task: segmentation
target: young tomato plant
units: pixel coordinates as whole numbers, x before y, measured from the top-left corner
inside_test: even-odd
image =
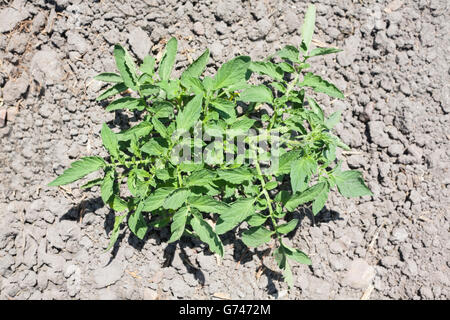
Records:
[[[258,247],[275,239],[277,246],[273,254],[290,287],[293,282],[289,262],[294,261],[305,264],[311,264],[309,257],[301,251],[286,244],[283,238],[297,227],[298,219],[287,220],[287,213],[294,211],[300,206],[310,203],[312,212],[315,216],[325,205],[330,190],[334,188],[345,197],[363,196],[372,194],[363,181],[361,172],[352,170],[344,172],[336,158],[336,148],[350,149],[330,131],[340,120],[340,110],[327,117],[310,92],[323,93],[342,100],[344,96],[336,86],[307,70],[312,57],[339,52],[336,48],[319,48],[310,50],[315,21],[315,6],[309,5],[302,30],[302,40],[299,47],[288,45],[263,61],[252,61],[246,56],[239,56],[221,65],[214,77],[202,76],[209,59],[209,50],[204,51],[176,80],[172,75],[177,49],[176,37],[169,40],[156,69],[156,59],[148,55],[137,69],[129,53],[120,45],[114,46],[114,56],[119,73],[102,73],[94,78],[113,84],[97,98],[102,100],[121,95],[106,107],[106,111],[125,110],[140,111],[142,122],[128,129],[115,134],[105,123],[100,131],[103,144],[110,156],[106,159],[95,156],[84,157],[76,161],[49,185],[54,186],[69,184],[101,169],[104,177],[89,181],[80,188],[87,189],[99,184],[102,201],[117,213],[108,250],[116,243],[123,223],[141,240],[145,237],[149,228],[171,228],[170,243],[184,236],[195,237],[207,244],[212,252],[223,255],[224,249],[220,236],[245,222],[248,227],[242,234],[242,241],[249,247]],[[249,84],[251,73],[261,75],[266,84]],[[270,105],[273,115],[260,115],[260,104]],[[128,191],[126,195],[119,191],[122,184],[126,184]]]

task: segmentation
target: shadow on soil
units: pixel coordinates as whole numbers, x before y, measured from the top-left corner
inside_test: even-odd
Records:
[[[282,274],[278,271],[274,270],[265,263],[274,251],[272,247],[261,250],[257,248],[253,248],[249,249],[240,239],[242,231],[237,228],[221,236],[224,245],[233,244],[233,258],[236,263],[235,270],[256,259],[257,267],[255,271],[258,278],[264,274],[268,280],[266,287],[267,293],[274,296],[278,293],[274,282],[283,280]],[[194,238],[183,237],[181,240],[174,243],[168,244],[164,250],[164,260],[163,267],[171,267],[175,254],[178,254],[187,272],[192,274],[201,286],[205,285],[205,276],[196,260],[192,261],[192,257],[187,254],[186,248],[192,249],[205,246],[202,242]],[[290,239],[294,237],[298,228],[302,225],[302,221],[307,217],[311,226],[338,220],[343,220],[338,212],[325,208],[315,216],[312,213],[308,208],[304,208],[286,215],[286,220],[297,219],[299,220],[297,227],[286,236]],[[85,200],[79,204],[69,209],[59,220],[70,220],[80,222],[84,216],[93,213],[104,206],[102,199],[99,197]],[[132,233],[128,233],[128,244],[140,252],[148,240],[152,239],[157,246],[167,242],[170,236],[169,227],[161,229],[149,228],[146,237],[142,240],[138,238]],[[114,226],[115,214],[113,210],[109,210],[105,217],[104,222],[105,235],[109,236]],[[114,260],[118,252],[120,245],[125,237],[126,226],[123,224],[121,233],[111,252],[111,257],[108,264]],[[208,250],[204,254],[211,254]]]

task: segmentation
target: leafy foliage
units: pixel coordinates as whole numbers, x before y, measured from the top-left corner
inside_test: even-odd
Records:
[[[336,48],[311,48],[316,8],[312,5],[308,8],[302,29],[302,40],[298,47],[289,44],[264,61],[252,61],[246,56],[238,56],[223,64],[213,77],[202,76],[209,60],[209,50],[205,50],[182,74],[179,80],[172,78],[177,52],[177,39],[170,38],[158,66],[154,57],[146,56],[138,69],[125,48],[117,44],[113,49],[118,73],[102,73],[94,78],[111,84],[97,99],[102,100],[117,96],[107,107],[105,111],[126,110],[142,111],[142,122],[128,129],[116,133],[105,123],[101,130],[101,138],[109,157],[105,159],[93,156],[77,160],[48,186],[67,185],[101,169],[104,176],[85,183],[81,188],[89,188],[99,185],[102,199],[113,211],[126,212],[116,216],[108,250],[114,246],[125,222],[132,233],[142,240],[154,228],[170,228],[170,242],[174,242],[185,236],[196,237],[205,243],[212,252],[223,256],[224,249],[220,235],[239,227],[244,228],[241,239],[248,247],[258,247],[274,240],[279,244],[273,253],[286,281],[292,286],[293,278],[289,263],[311,264],[311,260],[300,250],[288,246],[282,241],[286,235],[296,231],[298,219],[288,219],[286,213],[297,210],[301,205],[310,204],[314,215],[322,210],[332,189],[347,197],[370,196],[371,192],[364,183],[361,172],[352,170],[343,172],[336,158],[336,149],[349,149],[331,130],[341,119],[341,110],[327,116],[309,92],[323,93],[335,98],[344,98],[343,93],[334,85],[316,74],[303,71],[309,68],[308,60],[313,57],[339,52]],[[268,151],[255,143],[265,135],[276,132],[280,149]],[[247,149],[232,161],[224,160],[224,154],[237,152],[238,148],[233,139],[243,138],[242,145]],[[186,135],[195,137],[199,132],[206,133],[211,139],[196,140],[184,139]],[[260,113],[260,104],[268,104],[274,112],[271,116]],[[264,80],[264,84],[249,84],[251,74]],[[269,167],[263,163],[276,157],[277,166]],[[120,187],[126,185],[129,195],[121,194]],[[194,159],[200,155],[199,162],[185,157],[189,152]],[[130,90],[132,95],[120,96]],[[245,107],[240,112],[238,104]],[[259,132],[255,136],[249,130]]]

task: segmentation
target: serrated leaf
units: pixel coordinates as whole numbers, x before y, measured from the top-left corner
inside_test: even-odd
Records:
[[[70,168],[66,169],[61,175],[54,180],[47,185],[49,186],[56,186],[65,185],[73,182],[82,178],[90,173],[97,171],[97,170],[106,166],[106,162],[100,157],[93,156],[91,157],[84,157],[79,160],[72,163]]]
[[[321,123],[324,121],[324,115],[323,111],[318,104],[313,98],[307,97],[308,103],[312,110],[318,117],[320,119]]]
[[[271,190],[277,187],[278,186],[278,182],[276,181],[271,181],[265,184],[265,189],[267,190]]]
[[[175,62],[177,50],[177,39],[173,37],[167,42],[167,44],[163,56],[160,63],[158,72],[161,80],[167,80],[169,79]]]
[[[194,214],[190,222],[191,225],[194,231],[201,241],[207,243],[211,251],[216,253],[223,257],[224,250],[223,245],[220,239],[211,226],[202,218],[200,214]]]
[[[101,184],[103,180],[103,178],[96,178],[98,179],[94,179],[89,181],[85,184],[80,187],[80,189],[88,189],[92,187],[97,185],[101,185]]]
[[[218,170],[217,173],[219,178],[231,183],[236,184],[241,184],[245,181],[249,181],[253,180],[254,177],[252,173],[249,169],[242,167],[238,167],[240,168]]]
[[[292,211],[296,209],[298,206],[307,202],[313,201],[320,193],[322,193],[325,188],[327,188],[327,183],[325,182],[320,182],[302,192],[294,194],[287,202],[285,206],[288,211]]]
[[[291,73],[295,72],[295,71],[294,67],[289,64],[285,62],[280,62],[282,63],[278,63],[277,66],[285,72]]]
[[[158,140],[154,139],[152,139],[146,143],[141,147],[141,151],[153,156],[156,156],[163,155],[167,150]]]
[[[151,121],[156,131],[164,138],[168,138],[168,134],[166,126],[159,120],[155,117],[153,117]]]
[[[188,199],[188,202],[190,206],[202,212],[222,214],[228,210],[229,210],[229,206],[224,203],[220,202],[216,200],[210,196],[193,196]]]
[[[242,82],[245,78],[248,68],[250,64],[250,57],[246,56],[238,56],[222,65],[217,72],[216,76],[214,78],[214,82],[213,89],[216,90],[221,88],[225,88],[232,85],[236,83]]]
[[[293,219],[287,223],[285,223],[277,227],[277,231],[282,234],[286,234],[292,231],[296,228],[297,225],[299,220],[297,219]]]
[[[324,93],[332,97],[343,99],[345,98],[345,97],[341,91],[334,85],[324,80],[319,76],[310,72],[305,75],[303,80],[301,84],[299,85],[304,86],[311,87],[314,91]]]
[[[126,141],[132,139],[134,136],[138,139],[144,136],[147,136],[151,131],[153,127],[152,124],[147,121],[143,121],[137,125],[134,126],[121,132],[116,134],[117,139],[120,141]]]
[[[215,176],[215,174],[209,170],[205,169],[201,169],[203,170],[194,171],[191,175],[186,178],[185,185],[189,187],[192,186],[202,186],[208,184],[212,181]]]
[[[144,100],[142,99],[135,98],[129,97],[122,97],[112,102],[106,107],[106,111],[112,111],[121,109],[138,110],[142,110],[144,109],[146,105]]]
[[[278,167],[276,171],[276,175],[278,176],[282,174],[286,174],[290,172],[291,168],[291,163],[299,157],[301,151],[297,150],[291,150],[281,155],[279,159]]]
[[[111,87],[107,89],[96,98],[97,101],[103,100],[115,95],[123,92],[127,90],[129,88],[122,82],[120,83],[118,83]]]
[[[106,124],[107,123],[103,123],[101,131],[101,136],[104,147],[108,150],[112,157],[117,158],[118,158],[119,154],[119,149],[118,140],[115,134]]]
[[[168,242],[169,243],[171,243],[181,238],[185,229],[185,227],[189,211],[188,207],[182,207],[174,214],[171,226],[171,236]]]
[[[152,75],[154,74],[155,58],[149,55],[145,56],[143,62],[140,66],[140,68],[141,72],[145,73],[151,76]]]
[[[197,95],[203,95],[206,91],[201,81],[197,78],[192,77],[192,76],[187,75],[181,78],[181,84],[192,92]]]
[[[94,77],[95,80],[100,81],[114,83],[119,83],[123,82],[123,80],[121,76],[115,73],[100,73]]]
[[[357,197],[369,195],[374,195],[366,185],[363,179],[361,172],[354,170],[350,170],[348,171],[338,171],[334,172],[334,176],[339,192],[345,197]]]
[[[203,97],[200,95],[196,95],[189,101],[181,112],[177,116],[176,121],[177,129],[187,131],[194,126],[195,122],[199,119],[202,109],[202,105]]]
[[[121,216],[115,216],[115,220],[113,229],[111,235],[109,244],[106,250],[104,251],[108,251],[113,247],[117,240],[120,232],[120,226],[126,216],[127,215],[123,215]]]
[[[228,209],[221,214],[216,225],[216,231],[219,235],[231,230],[238,225],[248,217],[255,213],[254,203],[256,199],[250,198],[246,198],[244,199],[240,199],[230,205]]]
[[[198,78],[202,74],[205,69],[209,59],[209,49],[207,49],[184,71],[181,77],[183,80],[183,77],[189,76],[194,78]]]
[[[228,118],[224,117],[221,118],[236,120],[236,110],[235,112],[236,105],[234,102],[224,99],[218,98],[211,101],[210,102],[214,108],[224,113],[228,116]]]
[[[306,254],[299,250],[294,248],[289,247],[284,244],[283,244],[285,255],[289,258],[300,263],[308,265],[311,265],[311,260]]]
[[[144,85],[140,85],[140,92],[142,95],[143,96],[147,97],[152,96],[156,96],[158,95],[160,91],[160,87],[150,84],[142,84]]]
[[[163,207],[166,209],[171,209],[175,210],[181,207],[186,201],[190,194],[190,191],[186,189],[178,189],[174,191],[164,200]]]
[[[119,212],[128,210],[128,207],[127,202],[126,202],[118,196],[117,195],[113,195],[109,200],[108,204],[114,211]]]
[[[293,284],[293,278],[291,270],[288,262],[285,248],[282,245],[274,251],[274,257],[280,269],[283,270],[283,277],[286,282],[289,286],[289,288],[292,288]]]
[[[286,45],[286,46],[277,52],[277,54],[280,58],[294,62],[300,62],[299,59],[299,52],[297,48],[291,45]]]
[[[331,130],[334,126],[340,122],[341,116],[341,110],[334,112],[330,117],[326,119],[324,123],[327,128]]]
[[[116,65],[124,82],[127,87],[136,90],[137,85],[138,81],[137,82],[136,68],[133,62],[131,57],[124,47],[116,44],[114,48],[114,56],[116,63]]]
[[[155,210],[158,209],[163,206],[164,202],[169,195],[175,189],[171,188],[160,188],[156,190],[153,193],[143,201],[144,203],[142,210],[144,212],[150,212]]]
[[[236,121],[231,124],[229,133],[230,137],[234,136],[234,135],[247,133],[247,132],[253,125],[256,121],[245,116],[239,117]]]
[[[275,64],[271,62],[254,62],[252,61],[249,67],[249,69],[253,72],[260,74],[269,76],[274,79],[280,81],[282,81],[284,72],[283,71],[280,67]]]
[[[101,185],[101,197],[104,203],[107,204],[114,192],[113,190],[115,177],[114,172],[113,170],[110,170],[106,172],[105,176]]]
[[[316,48],[311,51],[308,57],[311,57],[325,55],[329,54],[336,53],[343,51],[343,50],[336,48]]]
[[[273,233],[269,230],[262,226],[258,227],[253,227],[247,230],[242,233],[242,241],[249,247],[256,247],[265,243],[269,242]]]
[[[324,206],[328,198],[328,196],[330,189],[330,188],[327,182],[326,184],[326,188],[323,189],[316,197],[312,204],[312,213],[315,215],[320,212],[320,211]]]
[[[272,93],[270,89],[263,85],[259,85],[257,86],[252,86],[246,89],[240,94],[239,99],[240,101],[249,102],[271,103],[273,102],[273,97]]]
[[[298,160],[292,161],[291,166],[290,175],[291,185],[293,193],[301,192],[305,190],[311,177],[317,169],[317,163],[311,157],[305,156]]]
[[[267,221],[268,217],[257,213],[248,217],[246,221],[250,226],[255,227],[259,226],[263,224]]]
[[[306,50],[304,52],[305,54],[308,50],[309,52],[310,45],[314,31],[315,19],[316,9],[314,5],[310,4],[305,15],[305,17],[301,32],[302,44],[302,46],[304,46]]]
[[[147,232],[148,228],[147,224],[142,214],[143,205],[142,201],[138,206],[136,210],[129,216],[128,221],[128,225],[130,229],[130,231],[134,234],[140,239],[142,240],[145,236]]]

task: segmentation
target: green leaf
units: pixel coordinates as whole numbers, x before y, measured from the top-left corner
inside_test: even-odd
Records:
[[[338,124],[341,118],[341,112],[340,110],[335,112],[327,119],[326,119],[324,123],[327,128],[331,130],[336,124]]]
[[[239,99],[240,101],[249,102],[271,103],[273,102],[273,97],[272,93],[270,89],[263,85],[259,85],[257,86],[253,86],[247,89],[246,89],[240,94]]]
[[[325,55],[329,54],[336,53],[343,51],[343,50],[336,48],[316,48],[311,51],[308,57],[312,57],[316,56]]]
[[[108,203],[111,208],[112,209],[117,212],[120,212],[128,210],[128,207],[127,202],[126,202],[118,196],[117,195],[113,195],[109,200],[109,202]]]
[[[101,185],[101,184],[103,180],[103,178],[96,178],[98,179],[94,179],[89,181],[85,184],[80,187],[80,189],[88,189],[92,187],[97,185]]]
[[[173,219],[171,226],[171,236],[168,242],[169,243],[171,243],[181,238],[185,229],[185,227],[189,211],[188,207],[182,207],[174,214]]]
[[[167,148],[166,148],[160,144],[158,140],[154,139],[152,139],[146,143],[141,147],[141,151],[146,153],[150,155],[156,156],[163,155],[167,150]]]
[[[248,217],[255,213],[255,209],[253,205],[256,199],[250,198],[246,198],[244,199],[240,199],[235,202],[231,204],[229,208],[221,214],[216,225],[216,231],[219,235],[231,230],[238,225]]]
[[[222,117],[222,118],[235,120],[236,118],[236,114],[235,107],[236,109],[236,104],[231,101],[225,99],[217,98],[210,102],[214,108],[226,114],[228,116],[226,117]]]
[[[254,62],[252,61],[249,67],[251,71],[256,72],[256,73],[269,76],[274,79],[280,81],[282,81],[284,72],[283,71],[280,67],[275,64],[271,62]]]
[[[278,167],[276,171],[276,175],[278,176],[282,174],[286,174],[290,172],[291,168],[291,163],[298,158],[301,151],[297,150],[292,150],[285,153],[280,156],[279,161]]]
[[[123,80],[121,76],[115,73],[100,73],[94,77],[94,79],[99,81],[115,83],[119,83],[123,82]]]
[[[277,227],[277,231],[282,234],[286,234],[294,230],[296,227],[298,223],[298,219],[293,219],[287,223],[285,223]]]
[[[222,65],[214,78],[214,85],[213,89],[216,90],[221,88],[225,88],[234,84],[240,82],[244,80],[250,63],[250,57],[246,56],[238,56]]]
[[[197,78],[192,77],[192,76],[187,75],[181,78],[181,84],[192,92],[197,95],[203,95],[205,91],[205,89],[201,81]]]
[[[307,202],[312,201],[327,188],[327,183],[325,182],[320,182],[300,193],[297,193],[293,195],[292,196],[287,202],[285,206],[288,211],[292,211],[296,209],[298,206]]]
[[[209,54],[209,49],[207,49],[184,71],[181,77],[183,80],[183,77],[188,76],[195,78],[198,78],[204,71],[208,62],[210,53]]]
[[[300,86],[305,86],[313,88],[314,91],[324,93],[332,97],[344,99],[345,97],[341,91],[334,85],[324,80],[319,76],[310,72],[305,75],[302,83],[300,83]]]
[[[268,217],[257,213],[255,213],[247,218],[247,222],[250,226],[255,227],[259,226],[263,224],[267,221]]]
[[[190,206],[197,209],[202,212],[222,214],[228,210],[229,210],[229,206],[222,202],[220,202],[216,200],[210,196],[193,196],[188,199],[188,202]]]
[[[231,124],[230,129],[231,131],[235,131],[241,133],[239,134],[247,133],[247,132],[253,125],[256,121],[245,116],[241,117]],[[230,137],[232,137],[234,133],[233,132],[229,132]]]
[[[277,66],[285,72],[291,73],[295,72],[295,71],[294,67],[289,64],[285,62],[280,62],[282,63],[278,63]]]
[[[195,233],[196,233],[200,240],[208,244],[211,251],[216,253],[223,257],[224,250],[223,245],[220,239],[209,224],[202,218],[200,214],[194,214],[190,222],[190,223]]]
[[[151,121],[156,131],[164,138],[168,138],[168,134],[166,126],[159,120],[155,117],[153,117]]]
[[[54,180],[47,185],[49,186],[56,186],[65,185],[73,182],[80,179],[89,174],[97,170],[106,166],[106,162],[100,157],[92,156],[94,157],[84,157],[79,160],[72,163],[70,168],[66,169],[63,174],[58,177]]]
[[[107,204],[114,192],[113,189],[114,185],[115,175],[113,170],[108,170],[105,175],[105,176],[101,185],[101,197],[104,203]]]
[[[120,83],[118,83],[104,91],[101,95],[96,98],[97,101],[100,101],[108,98],[114,95],[118,94],[127,90],[129,88],[122,82]]]
[[[310,4],[305,15],[305,17],[301,32],[302,44],[302,48],[303,46],[307,49],[303,52],[305,53],[309,51],[310,45],[314,31],[315,19],[316,9],[314,5]]]
[[[350,170],[348,171],[340,171],[334,172],[334,176],[339,192],[345,197],[357,197],[369,195],[373,195],[373,194],[364,182],[361,172],[354,170]]]
[[[249,247],[256,247],[265,243],[269,242],[273,233],[269,230],[262,226],[258,227],[253,227],[247,230],[242,233],[242,241]]]
[[[164,200],[163,207],[166,209],[171,209],[175,210],[181,207],[186,201],[190,194],[191,194],[189,190],[185,189],[178,189],[174,191]]]
[[[138,139],[144,136],[146,136],[151,132],[152,128],[152,124],[147,121],[143,121],[137,125],[134,126],[121,132],[116,134],[117,139],[120,141],[124,141],[131,140],[134,136]]]
[[[318,104],[313,98],[307,97],[308,103],[314,113],[317,115],[321,122],[325,121],[324,120],[324,115],[323,111]]]
[[[292,274],[287,258],[285,247],[282,245],[274,251],[274,257],[280,269],[283,270],[283,276],[284,280],[288,283],[290,289],[293,285],[293,278]]]
[[[286,45],[286,46],[277,52],[277,54],[280,58],[294,62],[300,62],[299,59],[299,52],[297,48],[291,45]]]
[[[330,188],[328,183],[326,183],[326,187],[318,194],[312,204],[312,211],[315,216],[324,206],[328,198],[328,193],[329,195]]]
[[[145,73],[151,76],[154,74],[155,58],[149,55],[148,55],[144,58],[143,62],[140,67],[141,72]]]
[[[290,173],[291,185],[293,193],[300,192],[305,190],[311,177],[317,169],[317,164],[310,156],[305,156],[298,160],[293,161],[291,164],[291,169]]]
[[[283,243],[284,251],[287,257],[293,260],[303,264],[310,265],[312,264],[311,260],[306,254],[299,250],[294,248],[289,247],[284,244]]]
[[[267,183],[266,182],[265,189],[267,190],[271,190],[277,187],[278,186],[278,182],[276,181],[271,181]]]
[[[145,236],[147,232],[148,228],[147,224],[142,214],[143,204],[143,202],[140,202],[136,210],[129,216],[128,221],[128,225],[130,229],[130,231],[134,234],[140,239],[142,240]]]
[[[185,185],[189,187],[190,186],[202,186],[208,184],[212,181],[215,176],[215,174],[209,170],[205,169],[195,171],[189,176],[186,179]]]
[[[203,97],[200,95],[196,95],[189,101],[181,112],[177,116],[176,121],[177,129],[186,131],[193,127],[195,123],[199,118],[202,110],[202,105]]]
[[[159,75],[161,80],[167,80],[169,79],[175,62],[177,50],[177,39],[173,36],[168,42],[166,46],[165,51],[161,60],[159,67]]]
[[[120,232],[120,226],[126,216],[127,215],[124,215],[120,216],[115,216],[115,220],[114,225],[110,239],[110,241],[106,251],[108,251],[113,247],[117,240]]]
[[[106,124],[107,123],[103,123],[101,131],[101,136],[104,147],[108,150],[112,157],[117,158],[118,158],[119,154],[119,149],[118,140],[115,134]]]
[[[133,110],[135,109],[142,110],[144,109],[146,105],[144,100],[142,99],[135,98],[129,97],[123,97],[116,100],[111,103],[106,107],[106,111],[112,111],[122,109],[126,109]]]
[[[249,169],[242,167],[238,167],[240,168],[218,170],[217,173],[219,178],[231,183],[236,184],[241,184],[245,181],[249,181],[253,180],[254,177],[252,173]]]
[[[164,202],[169,195],[175,189],[171,188],[159,188],[143,201],[144,203],[142,210],[144,212],[150,212],[155,210],[163,206]]]
[[[152,96],[157,96],[160,92],[160,87],[150,84],[144,84],[140,86],[140,92],[143,96],[147,97]]]
[[[131,57],[124,47],[116,44],[114,48],[114,55],[117,67],[124,82],[127,87],[136,90],[138,81],[137,82],[136,68],[133,62]]]

